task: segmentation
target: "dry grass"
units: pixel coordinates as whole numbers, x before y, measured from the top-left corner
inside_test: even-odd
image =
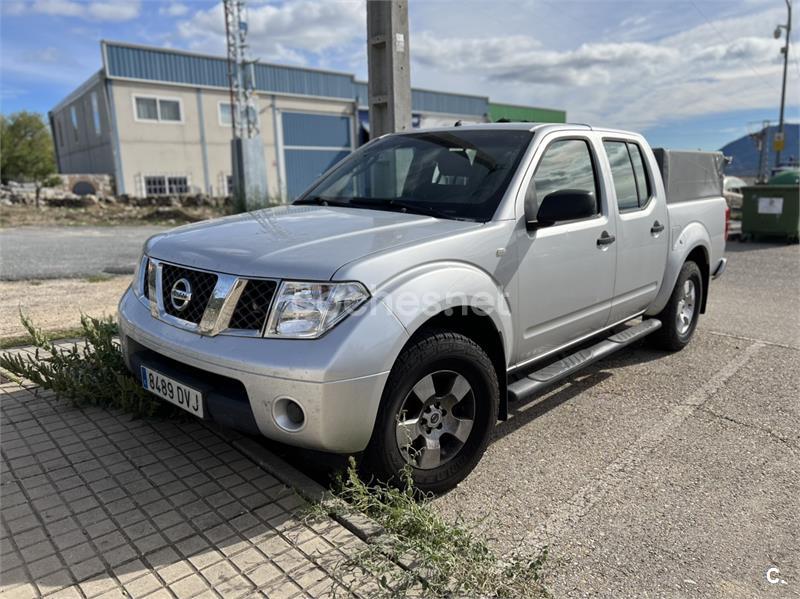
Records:
[[[126,225],[163,225],[176,226],[222,216],[228,213],[225,208],[200,207],[184,208],[162,207],[141,207],[119,204],[100,204],[95,206],[83,208],[51,207],[36,208],[22,205],[4,206],[0,210],[0,227],[35,226],[57,225],[62,226],[80,226],[84,225],[103,226]]]
[[[97,317],[112,316],[116,314],[117,303],[131,280],[131,275],[106,277],[89,277],[89,279],[56,279],[41,281],[0,281],[0,344],[8,348],[11,342],[25,340],[27,332],[19,319],[20,310],[29,315],[42,329],[49,333],[57,333],[64,338],[63,332],[73,330],[81,325],[81,313]]]

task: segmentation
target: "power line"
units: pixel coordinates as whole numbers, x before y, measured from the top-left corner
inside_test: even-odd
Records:
[[[694,0],[690,0],[691,4],[697,12],[705,21],[717,34],[721,38],[729,44],[733,46],[733,42],[728,38],[714,25],[697,5]],[[774,82],[770,82],[765,76],[754,69],[753,66],[748,64],[747,67],[764,83],[771,87],[777,84]]]

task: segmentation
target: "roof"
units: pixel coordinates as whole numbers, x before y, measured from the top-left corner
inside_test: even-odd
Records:
[[[566,122],[566,111],[547,108],[524,106],[513,104],[489,102],[489,116],[492,121],[497,121],[501,119],[506,119],[510,121],[549,122],[557,122],[561,123]]]
[[[565,130],[570,131],[580,130],[589,131],[594,130],[589,125],[572,123],[541,123],[519,122],[503,122],[501,123],[479,123],[440,127],[434,127],[422,129],[411,129],[397,134],[415,134],[435,132],[453,131],[455,132],[467,130],[515,130],[552,132]]]
[[[228,67],[227,58],[183,51],[103,40],[101,44],[105,74],[108,78],[167,83],[174,85],[228,89]],[[356,80],[354,75],[335,71],[258,62],[254,64],[256,90],[265,93],[287,94],[351,100],[362,106],[367,106],[367,83]],[[418,89],[412,89],[412,109],[419,112],[472,116],[483,116],[489,112],[489,97]]]

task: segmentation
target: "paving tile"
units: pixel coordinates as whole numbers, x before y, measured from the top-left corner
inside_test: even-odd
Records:
[[[208,586],[205,580],[198,574],[193,574],[176,582],[170,586],[170,590],[180,599],[186,599],[195,597],[208,590]]]
[[[79,410],[37,396],[31,391],[0,385],[0,430],[3,451],[0,472],[3,511],[0,526],[0,551],[3,561],[2,597],[150,597],[247,597],[266,594],[273,597],[313,596],[334,583],[323,568],[343,556],[331,545],[356,538],[341,526],[327,519],[304,525],[298,510],[304,503],[291,488],[282,484],[215,433],[198,423],[138,420],[115,410],[89,407]]]
[[[116,581],[114,579],[104,575],[99,576],[95,576],[83,582],[79,583],[80,588],[87,597],[92,597],[118,588]]]
[[[64,569],[59,570],[40,577],[36,577],[36,583],[40,591],[43,595],[63,589],[70,586],[74,583],[74,579],[68,570]]]
[[[192,568],[185,561],[176,561],[178,562],[156,569],[159,575],[168,585],[189,575],[193,572]]]
[[[112,567],[113,572],[117,579],[124,585],[142,576],[148,571],[149,567],[139,559],[135,559],[122,564]]]
[[[98,557],[93,557],[89,559],[70,566],[70,570],[76,580],[81,581],[86,579],[105,570],[105,567]]]
[[[245,577],[241,575],[237,575],[216,585],[215,590],[227,599],[236,599],[250,594],[254,587],[253,583],[251,582]]]
[[[150,573],[147,573],[128,582],[123,585],[125,589],[131,597],[141,597],[158,589],[162,588],[162,585],[156,576]]]
[[[103,553],[104,558],[108,564],[112,567],[125,562],[137,555],[135,548],[129,544],[125,544]]]

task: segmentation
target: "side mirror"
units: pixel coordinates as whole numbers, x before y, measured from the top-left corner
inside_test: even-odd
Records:
[[[539,227],[552,225],[558,222],[589,218],[597,214],[597,202],[594,193],[582,190],[566,189],[548,194],[542,201],[539,207],[536,220]]]

